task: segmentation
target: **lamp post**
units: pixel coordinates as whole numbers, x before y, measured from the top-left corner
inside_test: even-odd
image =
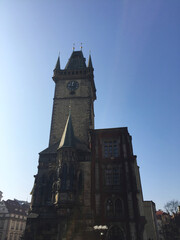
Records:
[[[100,240],[102,240],[104,233],[108,228],[107,225],[98,225],[100,226],[96,225],[92,228],[96,231],[99,231],[100,235]]]

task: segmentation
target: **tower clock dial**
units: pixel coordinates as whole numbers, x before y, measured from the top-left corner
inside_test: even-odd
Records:
[[[67,84],[67,88],[71,91],[75,91],[77,88],[78,90],[79,84],[77,81],[69,81]]]

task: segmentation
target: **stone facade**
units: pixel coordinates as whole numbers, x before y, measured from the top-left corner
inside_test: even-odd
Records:
[[[142,192],[139,175],[139,171],[136,160],[136,156],[133,155],[131,137],[128,132],[127,128],[118,128],[114,129],[100,129],[92,131],[92,174],[93,183],[92,186],[92,207],[95,213],[94,217],[96,225],[107,225],[109,229],[106,234],[110,234],[110,229],[114,226],[118,227],[119,231],[119,239],[143,239],[144,230],[144,226],[146,222],[144,215],[143,206]],[[114,235],[113,239],[118,236]]]
[[[128,132],[127,128],[107,129],[94,130],[94,102],[96,95],[91,57],[89,57],[89,61],[87,67],[82,51],[75,51],[74,50],[64,70],[60,68],[60,60],[59,57],[54,72],[55,91],[50,136],[49,147],[39,154],[39,165],[32,192],[31,210],[28,219],[25,234],[25,240],[72,240],[93,239],[124,240],[147,240],[144,226],[146,222],[144,211],[142,192],[139,171],[136,160],[136,156],[133,155],[131,137]]]
[[[9,200],[5,201],[0,201],[0,240],[20,240],[23,235],[25,229],[28,212],[29,208],[29,204],[26,202],[24,202],[16,200]]]
[[[69,105],[71,109],[72,121],[74,129],[74,133],[77,138],[82,142],[88,144],[88,130],[94,128],[94,105],[93,103],[96,98],[96,91],[94,83],[93,68],[89,67],[80,68],[78,65],[75,70],[73,65],[70,69],[66,66],[65,70],[60,70],[59,68],[54,70],[54,74],[53,79],[56,83],[55,90],[52,119],[50,137],[50,145],[56,143],[62,135],[64,128],[69,112]],[[76,90],[72,91],[67,88],[67,84],[70,82],[76,82],[79,86]],[[73,53],[70,59],[77,58],[81,58],[85,61],[82,55],[82,51],[78,52],[73,52]]]
[[[145,215],[147,222],[145,226],[145,229],[147,234],[150,239],[156,240],[160,240],[158,229],[158,225],[156,215],[156,210],[154,202],[150,201],[144,201],[143,206],[144,204],[144,209]]]

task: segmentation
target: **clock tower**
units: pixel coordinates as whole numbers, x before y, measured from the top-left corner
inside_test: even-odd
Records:
[[[32,193],[31,208],[28,217],[24,236],[24,240],[100,240],[137,240],[158,239],[155,235],[158,229],[155,229],[153,203],[148,201],[144,202],[142,192],[139,170],[132,146],[132,139],[126,127],[113,128],[107,129],[94,129],[94,101],[96,98],[96,93],[91,56],[89,56],[89,60],[87,66],[82,51],[73,51],[64,69],[61,69],[59,56],[54,70],[53,79],[55,83],[55,90],[50,134],[49,145],[46,149],[39,153],[39,158],[38,171],[35,177]]]
[[[25,233],[25,240],[61,240],[65,239],[68,240],[75,239],[80,240],[92,236],[92,226],[94,225],[93,216],[93,210],[91,206],[91,194],[92,190],[91,185],[91,156],[90,143],[91,139],[90,135],[94,128],[94,101],[96,98],[96,88],[95,88],[92,62],[90,55],[87,66],[82,51],[73,51],[64,69],[61,69],[59,56],[54,70],[53,79],[55,83],[55,90],[51,126],[49,144],[48,148],[40,152],[38,169],[38,173],[34,176],[35,180],[32,192],[31,209],[27,222]]]
[[[94,129],[94,101],[96,98],[96,90],[94,82],[94,77],[93,72],[94,70],[92,64],[91,57],[90,55],[87,67],[82,51],[73,51],[71,56],[66,65],[65,69],[60,69],[60,58],[58,58],[54,71],[53,79],[55,83],[55,89],[53,109],[50,136],[49,146],[50,146],[56,143],[62,135],[64,128],[69,112],[69,108],[71,109],[72,125],[73,123],[75,137],[82,143],[86,145],[88,144],[88,129]]]

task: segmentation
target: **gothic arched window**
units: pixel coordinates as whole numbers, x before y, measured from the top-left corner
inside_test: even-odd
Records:
[[[82,192],[83,186],[83,181],[82,172],[80,172],[78,178],[78,188],[79,192]]]
[[[67,176],[67,165],[65,164],[63,164],[62,171],[61,180],[62,186],[61,184],[62,190],[66,190],[66,186]]]
[[[70,184],[69,189],[72,190],[73,190],[73,186],[74,174],[74,166],[71,165],[69,169],[69,174]]]
[[[114,212],[113,205],[113,201],[110,199],[108,199],[106,203],[106,215],[110,217],[111,216],[113,216]]]
[[[118,217],[122,216],[123,214],[123,207],[122,200],[121,199],[117,199],[115,202],[115,216]]]

